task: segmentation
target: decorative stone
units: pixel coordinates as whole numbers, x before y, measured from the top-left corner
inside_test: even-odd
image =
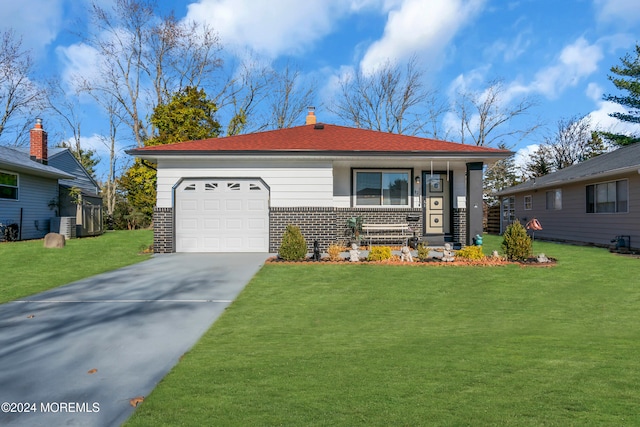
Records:
[[[65,236],[61,234],[55,233],[47,233],[44,238],[44,248],[63,248],[66,243]]]
[[[455,260],[454,253],[451,249],[451,245],[449,243],[445,243],[444,248],[442,259],[442,261],[447,262],[452,262]]]
[[[550,262],[550,261],[543,252],[537,256],[537,262],[542,263],[546,263]]]
[[[413,260],[411,252],[409,247],[407,246],[403,246],[401,249],[401,255],[400,257],[402,262],[413,262]]]
[[[492,253],[492,257],[495,258],[500,258],[500,256],[497,250],[493,250]]]
[[[356,243],[352,243],[351,248],[351,250],[349,250],[350,258],[350,262],[359,262],[360,260],[358,247]]]

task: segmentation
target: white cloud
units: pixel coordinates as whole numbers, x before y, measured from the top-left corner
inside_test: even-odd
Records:
[[[565,47],[561,52],[555,64],[549,66],[541,70],[536,74],[534,82],[530,85],[530,89],[536,93],[540,93],[550,98],[555,98],[560,93],[568,87],[576,86],[579,81],[597,71],[599,61],[603,59],[604,55],[600,46],[596,44],[590,44],[582,37],[577,39],[574,43]]]
[[[590,83],[586,90],[586,95],[596,103],[597,109],[588,114],[593,128],[597,130],[605,131],[614,133],[631,134],[640,135],[640,125],[621,121],[609,115],[612,113],[619,112],[627,112],[623,106],[612,102],[603,100],[604,91],[600,86],[594,83]]]
[[[53,42],[62,28],[63,18],[63,6],[64,0],[31,0],[27,3],[16,1],[2,1],[2,16],[11,18],[0,20],[0,31],[3,32],[12,29],[21,40],[23,48],[32,52],[35,56],[39,56],[43,55],[48,45]]]
[[[615,23],[618,26],[629,25],[640,22],[640,2],[637,0],[594,0],[594,5],[596,9],[596,17],[599,21]]]
[[[95,48],[83,43],[78,43],[66,47],[60,46],[55,50],[60,60],[64,65],[64,69],[61,74],[61,78],[67,87],[74,88],[74,79],[78,76],[91,80],[98,78],[99,74],[99,55]]]
[[[333,30],[339,18],[350,11],[373,6],[380,2],[372,0],[353,0],[349,3],[342,0],[328,0],[321,2],[307,2],[296,0],[273,0],[269,2],[250,0],[202,0],[189,5],[186,19],[209,24],[220,34],[222,44],[226,46],[249,47],[257,52],[273,58],[283,54],[300,54]]]
[[[388,60],[400,60],[408,57],[416,53],[423,57],[437,57],[442,50],[461,28],[481,10],[485,0],[406,0],[396,3],[395,8],[389,12],[388,20],[382,38],[371,45],[361,62],[361,68],[366,71],[374,69]]]

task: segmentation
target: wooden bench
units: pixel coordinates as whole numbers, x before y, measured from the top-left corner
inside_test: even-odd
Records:
[[[369,247],[375,239],[375,241],[399,242],[403,245],[407,244],[409,238],[412,237],[411,230],[408,224],[362,224],[362,230],[364,234],[364,239],[369,241]]]

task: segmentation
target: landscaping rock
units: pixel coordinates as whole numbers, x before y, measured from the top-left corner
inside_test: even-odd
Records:
[[[48,233],[44,238],[44,248],[63,248],[66,243],[65,236],[61,234],[55,233]]]

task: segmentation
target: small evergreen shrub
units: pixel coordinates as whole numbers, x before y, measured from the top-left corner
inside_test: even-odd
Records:
[[[333,244],[329,245],[328,250],[327,250],[330,261],[339,261],[341,258],[341,252],[343,252],[344,248],[340,245],[336,244]]]
[[[456,251],[456,256],[460,258],[471,260],[481,260],[485,258],[482,248],[482,246],[466,246],[461,249]]]
[[[307,253],[307,244],[298,226],[292,225],[287,225],[286,229],[283,235],[281,245],[279,251],[279,255],[282,259],[291,261],[304,259]]]
[[[532,242],[530,236],[528,236],[525,228],[518,220],[507,227],[503,235],[503,239],[502,248],[507,259],[521,261],[525,260],[532,255]]]
[[[430,249],[428,246],[427,242],[421,242],[417,247],[417,254],[418,258],[422,261],[426,261],[429,257]]]
[[[370,261],[379,261],[391,259],[392,255],[390,247],[386,246],[376,246],[370,248],[369,254],[367,259]]]

